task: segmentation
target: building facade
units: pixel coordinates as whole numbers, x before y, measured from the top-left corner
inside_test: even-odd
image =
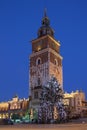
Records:
[[[32,40],[32,54],[30,56],[30,79],[29,84],[30,90],[30,94],[32,97],[32,99],[31,104],[33,108],[38,108],[40,103],[40,96],[42,88],[42,86],[46,85],[52,75],[53,76],[57,78],[58,82],[61,86],[63,89],[63,82],[62,65],[62,59],[63,59],[61,55],[60,54],[60,42],[56,41],[54,37],[54,31],[50,26],[50,21],[45,12],[42,20],[42,24],[38,31],[38,37],[36,39]]]
[[[71,93],[67,93],[67,91],[64,95],[64,104],[66,107],[66,109],[67,107],[70,113],[70,117],[72,117],[78,115],[81,117],[87,116],[87,108],[86,104],[85,93],[82,91],[78,91],[78,90],[75,92],[72,91]]]
[[[22,99],[19,99],[18,96],[16,96],[12,98],[12,100],[5,102],[1,102],[0,105],[0,118],[11,118],[13,114],[18,114],[22,116],[23,116],[28,109],[29,107],[29,99],[24,99],[26,98]]]

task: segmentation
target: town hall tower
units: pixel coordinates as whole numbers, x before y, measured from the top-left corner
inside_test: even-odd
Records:
[[[60,42],[56,41],[54,37],[54,31],[50,26],[50,21],[46,14],[46,10],[44,13],[44,17],[42,19],[42,24],[38,31],[37,35],[38,35],[36,39],[32,40],[32,54],[30,56],[30,73],[29,71],[30,78],[29,85],[30,89],[29,90],[32,97],[32,99],[31,103],[33,108],[35,108],[39,107],[40,102],[39,98],[40,99],[41,90],[42,86],[46,85],[46,84],[52,76],[56,77],[56,78],[63,89],[63,83],[62,66],[62,56],[60,54]]]

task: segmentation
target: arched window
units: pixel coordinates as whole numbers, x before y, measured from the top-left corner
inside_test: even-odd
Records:
[[[58,65],[58,62],[56,58],[54,61],[55,66],[56,65]]]
[[[38,65],[42,62],[40,61],[42,60],[38,59]]]
[[[41,58],[37,58],[36,63],[36,65],[40,65],[41,63]]]
[[[40,86],[40,78],[38,78],[38,86]]]

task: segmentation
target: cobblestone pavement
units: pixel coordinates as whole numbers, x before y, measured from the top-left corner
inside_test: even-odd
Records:
[[[18,124],[14,125],[0,126],[0,130],[87,130],[87,123],[80,123],[76,124],[72,123],[68,124],[69,123],[65,124],[44,124],[40,125],[36,124],[24,124],[16,125]]]

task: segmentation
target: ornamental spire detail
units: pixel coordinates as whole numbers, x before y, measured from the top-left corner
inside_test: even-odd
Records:
[[[54,31],[50,26],[50,21],[48,17],[47,16],[47,12],[45,8],[44,13],[44,17],[42,19],[42,24],[38,31],[38,37],[43,37],[41,36],[49,35],[53,37],[54,37]]]

